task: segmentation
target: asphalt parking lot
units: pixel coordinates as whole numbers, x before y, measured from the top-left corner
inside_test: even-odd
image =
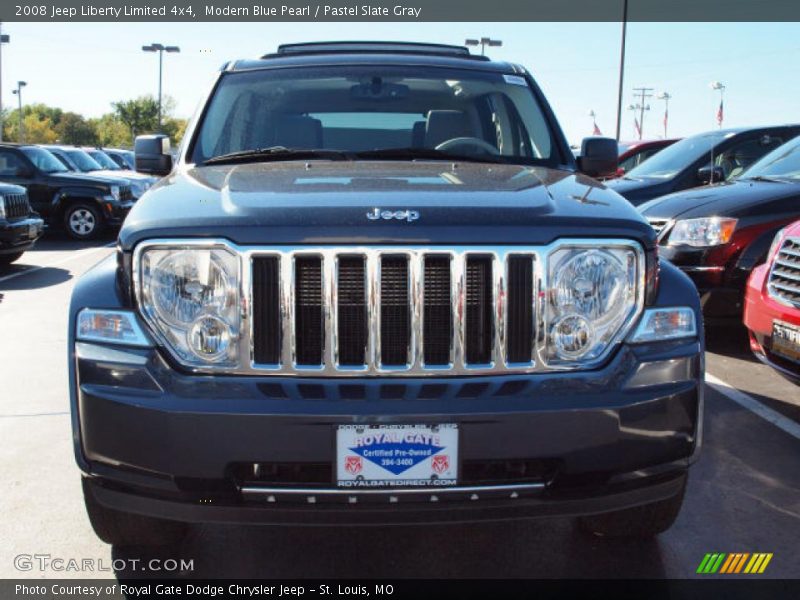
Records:
[[[194,560],[194,571],[175,573],[177,577],[301,578],[390,577],[692,577],[707,552],[769,552],[775,554],[763,577],[796,578],[800,573],[796,552],[800,531],[800,389],[751,358],[744,329],[728,328],[709,332],[707,363],[709,383],[706,401],[704,450],[700,462],[693,468],[684,508],[674,528],[651,542],[619,542],[583,536],[568,519],[537,520],[523,523],[377,528],[308,528],[300,530],[214,526],[196,527],[181,548],[170,549],[170,557]],[[0,461],[6,481],[0,499],[0,577],[110,577],[111,573],[18,571],[13,558],[20,554],[49,554],[54,557],[102,559],[108,565],[113,558],[148,558],[134,553],[124,554],[103,544],[94,536],[83,508],[78,471],[72,456],[66,368],[66,309],[75,279],[113,250],[113,238],[79,244],[52,233],[11,268],[0,273],[0,440]]]

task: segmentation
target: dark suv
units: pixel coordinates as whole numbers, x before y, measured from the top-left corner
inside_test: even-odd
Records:
[[[8,265],[19,259],[26,250],[30,249],[41,236],[44,228],[42,219],[31,209],[25,188],[18,186],[0,183],[0,268]]]
[[[628,202],[590,177],[614,172],[618,147],[613,139],[587,138],[576,162],[543,94],[524,67],[470,55],[466,48],[419,44],[333,43],[283,46],[263,59],[232,62],[223,68],[173,167],[167,139],[150,135],[136,140],[137,170],[166,175],[134,208],[119,234],[118,253],[86,273],[74,288],[70,311],[70,388],[76,459],[82,471],[87,510],[98,537],[113,544],[151,544],[178,540],[188,523],[360,524],[464,521],[554,515],[578,515],[585,530],[601,534],[649,536],[669,528],[680,508],[690,466],[700,447],[703,398],[703,334],[698,294],[687,276],[657,257],[655,232]]]
[[[31,206],[51,225],[63,225],[71,237],[82,240],[96,238],[106,226],[121,224],[134,202],[130,185],[123,179],[94,176],[71,172],[49,151],[38,146],[1,143],[0,148],[0,180],[19,185],[27,189]]]

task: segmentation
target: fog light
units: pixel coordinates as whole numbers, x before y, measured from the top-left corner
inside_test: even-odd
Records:
[[[594,337],[592,326],[586,318],[580,315],[572,314],[560,318],[554,322],[551,331],[552,340],[559,358],[572,359],[578,358],[584,354],[591,348]]]
[[[230,346],[231,336],[230,327],[222,320],[213,316],[202,316],[193,323],[188,333],[188,341],[190,349],[200,358],[204,360],[213,361],[223,357]]]

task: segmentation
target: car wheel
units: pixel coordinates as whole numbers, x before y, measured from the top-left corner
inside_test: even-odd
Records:
[[[23,254],[23,252],[18,252],[16,253],[4,254],[0,254],[0,266],[4,266],[9,265],[19,259]]]
[[[64,214],[64,222],[68,233],[72,238],[80,240],[86,240],[93,239],[99,235],[103,228],[104,222],[102,217],[98,208],[90,204],[80,203],[76,203],[68,206]]]
[[[187,525],[183,523],[139,515],[115,510],[106,507],[99,503],[92,492],[91,485],[86,477],[82,480],[85,505],[90,522],[95,533],[102,541],[120,548],[129,547],[141,547],[174,546],[180,543],[187,533]]]
[[[598,536],[620,538],[651,538],[669,529],[675,521],[681,509],[685,492],[687,479],[685,475],[680,492],[673,497],[657,502],[609,513],[581,517],[578,523],[583,532]]]

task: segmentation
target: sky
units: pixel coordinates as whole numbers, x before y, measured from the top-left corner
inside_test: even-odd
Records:
[[[181,54],[164,55],[164,92],[176,99],[176,116],[191,117],[219,66],[230,59],[256,57],[274,50],[281,43],[351,39],[413,41],[461,44],[467,38],[487,36],[504,41],[502,47],[486,49],[491,58],[521,63],[530,70],[550,102],[571,144],[592,133],[592,110],[602,134],[615,136],[621,23],[20,23],[4,23],[1,30],[12,38],[2,49],[2,105],[16,107],[17,97],[11,93],[19,79],[28,82],[22,93],[25,104],[41,102],[93,117],[109,112],[114,101],[158,92],[158,55],[140,51],[142,45],[157,42],[181,47]],[[724,102],[725,127],[800,122],[800,23],[628,23],[622,139],[634,139],[633,112],[626,107],[634,103],[633,88],[643,86],[670,93],[668,136],[684,136],[715,128],[720,96],[709,84],[718,80],[726,86]],[[644,138],[663,137],[664,102],[653,97],[644,118]]]

